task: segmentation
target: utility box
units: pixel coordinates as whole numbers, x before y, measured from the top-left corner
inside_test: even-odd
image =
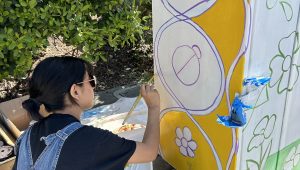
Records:
[[[299,131],[300,109],[299,101],[300,91],[299,73],[300,69],[299,50],[299,0],[264,0],[258,1],[240,0],[236,1],[224,0],[182,1],[162,0],[153,2],[153,36],[155,79],[155,84],[160,93],[162,103],[161,110],[161,122],[160,155],[175,168],[179,170],[220,169],[235,169],[239,170],[250,169],[300,169],[300,135]],[[240,127],[234,128],[221,125],[217,121],[218,115],[229,116],[232,112],[232,103],[237,93],[245,95],[245,102],[252,103],[252,109],[245,109],[246,123]],[[252,77],[266,77],[271,78],[267,84],[259,87],[254,91],[246,93],[243,84],[243,79]]]

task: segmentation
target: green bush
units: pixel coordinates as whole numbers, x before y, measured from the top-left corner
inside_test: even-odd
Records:
[[[146,12],[149,7],[149,1],[121,0],[0,0],[0,80],[12,76],[16,78],[21,77],[30,69],[34,57],[39,55],[42,50],[48,45],[47,37],[63,37],[64,43],[75,46],[79,50],[83,52],[82,57],[91,61],[106,60],[103,47],[108,46],[112,47],[116,49],[127,44],[133,44],[143,38],[143,31],[148,29],[147,23],[151,14]],[[146,3],[148,5],[142,6]]]

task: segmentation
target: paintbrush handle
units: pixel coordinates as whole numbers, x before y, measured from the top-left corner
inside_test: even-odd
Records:
[[[140,93],[139,95],[136,99],[130,110],[127,114],[126,117],[125,117],[123,122],[122,125],[124,125],[126,121],[134,110],[141,99],[142,97]]]
[[[126,121],[134,110],[141,99],[142,97],[140,93],[139,95],[132,106],[130,110],[127,114],[122,123],[122,125],[124,125]],[[147,83],[151,82],[154,78],[154,74],[148,81]]]

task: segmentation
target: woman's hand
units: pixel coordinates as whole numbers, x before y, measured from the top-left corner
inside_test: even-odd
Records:
[[[143,84],[140,89],[141,96],[143,97],[149,109],[150,108],[158,108],[159,110],[160,106],[160,97],[158,92],[154,87],[154,85],[147,85]]]

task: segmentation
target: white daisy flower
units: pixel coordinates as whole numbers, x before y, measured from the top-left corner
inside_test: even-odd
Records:
[[[185,156],[192,157],[192,159],[195,155],[195,153],[194,153],[197,148],[197,143],[192,139],[192,135],[190,129],[188,127],[184,127],[182,131],[180,128],[176,128],[176,136],[177,136],[175,140],[177,146],[179,147],[180,153],[184,155]]]

